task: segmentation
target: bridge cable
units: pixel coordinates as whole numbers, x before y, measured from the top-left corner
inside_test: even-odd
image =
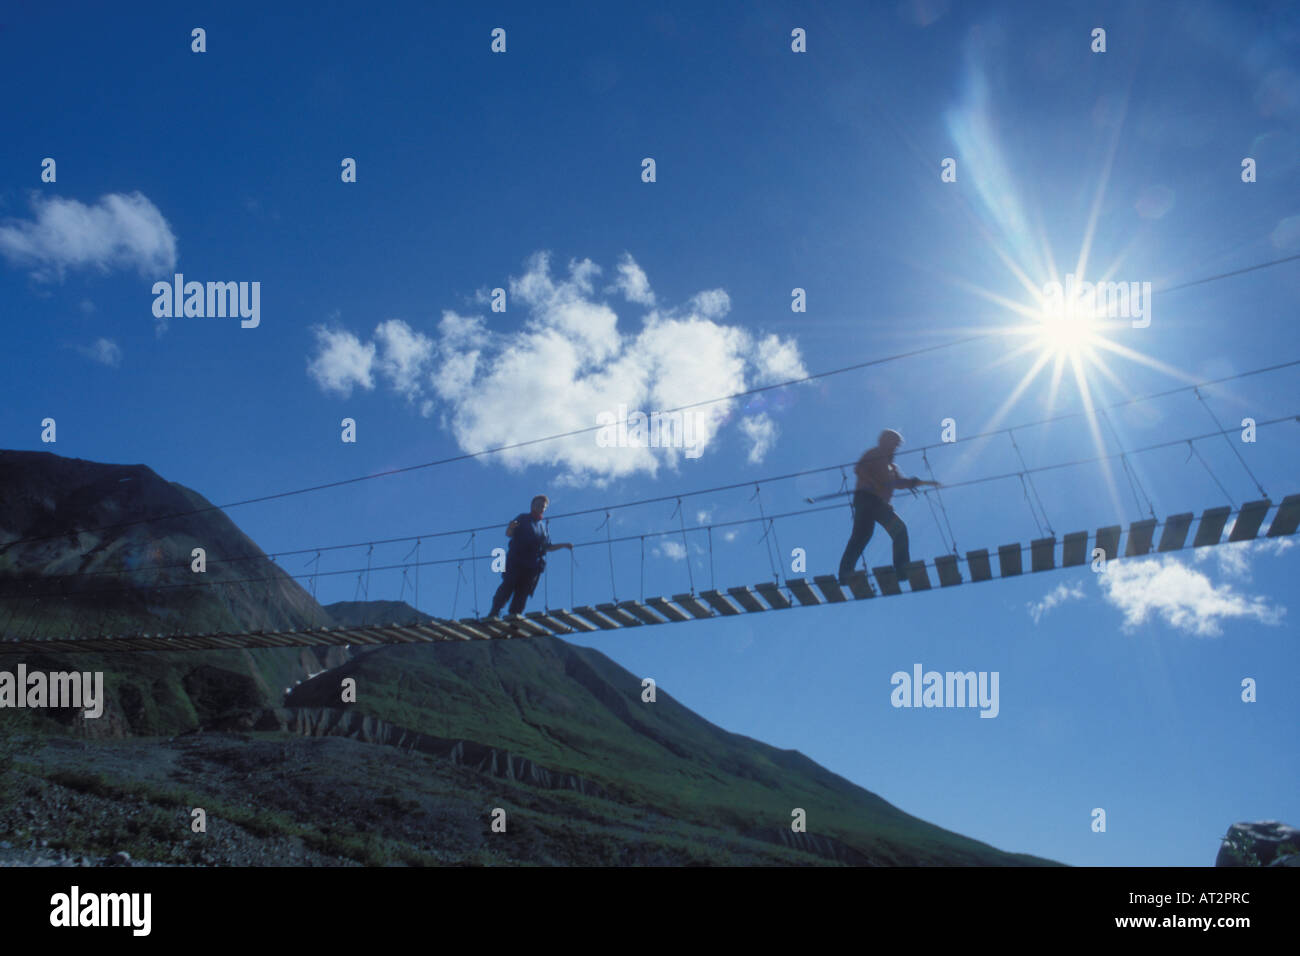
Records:
[[[948,531],[948,535],[952,542],[952,550],[954,554],[958,554],[958,549],[946,509],[943,502],[939,486],[932,467],[929,462],[926,450],[922,448],[922,458],[931,480],[935,482],[933,490]]]
[[[1100,417],[1107,425],[1117,446],[1120,450],[1121,468],[1129,482],[1131,491],[1134,497],[1138,515],[1142,512],[1142,504],[1138,497],[1139,489],[1147,504],[1147,509],[1151,517],[1155,517],[1153,502],[1142,485],[1134,467],[1129,460],[1123,443],[1119,436],[1116,428],[1104,409],[1099,409]]]
[[[1216,425],[1221,430],[1224,439],[1232,450],[1256,486],[1261,496],[1265,499],[1269,498],[1267,493],[1237,448],[1237,443],[1230,439],[1219,420],[1198,388],[1194,389],[1194,393],[1204,408]]]
[[[682,504],[681,497],[676,498],[676,507],[673,514],[679,517],[679,523],[683,545],[685,563],[687,569],[691,595],[695,595],[695,588],[693,578],[693,571],[691,565],[689,549],[684,526],[684,517],[682,511]]]
[[[1188,440],[1189,454],[1184,464],[1189,463],[1193,455],[1199,460],[1212,479],[1233,507],[1236,507],[1234,500],[1227,490],[1217,478],[1207,463],[1196,448],[1192,440]]]

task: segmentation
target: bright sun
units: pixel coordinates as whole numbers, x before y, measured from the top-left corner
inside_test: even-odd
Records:
[[[1043,313],[1034,332],[1038,349],[1054,358],[1072,360],[1084,357],[1092,357],[1092,348],[1100,342],[1101,323],[1091,316],[1084,314],[1067,314],[1061,310],[1054,309]]]

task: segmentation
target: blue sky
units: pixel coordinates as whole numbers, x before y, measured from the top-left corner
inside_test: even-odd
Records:
[[[1083,409],[1082,386],[1101,405],[1300,358],[1294,315],[1300,268],[1296,262],[1165,293],[1165,288],[1300,253],[1300,18],[1284,4],[965,4],[915,0],[877,5],[665,4],[654,10],[575,4],[369,10],[325,3],[311,17],[240,4],[49,12],[16,3],[0,18],[0,70],[13,94],[0,161],[0,291],[9,357],[0,428],[4,446],[150,467],[222,504],[591,426],[620,404],[650,412],[1008,327],[1022,330],[707,408],[703,450],[599,448],[593,434],[230,511],[268,553],[505,523],[544,490],[555,514],[742,481],[759,483],[766,513],[793,511],[840,486],[837,473],[767,484],[765,477],[851,461],[891,426],[913,447],[938,443],[945,417],[961,437]],[[801,752],[915,815],[998,846],[1084,865],[1209,865],[1230,822],[1300,818],[1294,689],[1296,552],[1274,544],[1116,564],[1105,581],[1086,568],[905,598],[583,638],[722,727]],[[1276,503],[1295,488],[1296,424],[1196,443],[1209,471],[1183,446],[1132,455],[1135,475],[1158,517],[1228,503],[1260,497],[1237,452]],[[1030,468],[1205,435],[1219,428],[1191,392],[1117,408],[1095,438],[1083,416],[1014,433]],[[614,592],[622,599],[709,586],[705,524],[758,516],[752,487],[685,499],[687,538],[634,540],[613,547]],[[1049,364],[1018,389],[1055,339],[1042,331],[1040,289],[1080,267],[1085,278],[1153,284],[1149,327],[1111,321],[1054,388]],[[1033,484],[1056,534],[1144,517],[1117,462],[1042,472]],[[952,487],[943,497],[959,550],[1028,541],[1041,533],[1018,478]],[[890,675],[913,667],[1000,672],[1000,713],[891,707]],[[152,284],[179,271],[189,280],[260,282],[260,325],[245,330],[236,318],[154,318]],[[1223,427],[1297,414],[1299,369],[1288,368],[1203,389]],[[849,530],[847,506],[775,523],[784,561],[803,547],[811,573],[832,573]],[[719,587],[771,579],[767,545],[753,524],[713,532],[713,574]],[[1021,470],[1009,438],[1001,436],[928,452],[936,476],[950,484]],[[572,585],[579,603],[610,600],[610,556],[604,544],[579,547]],[[950,548],[923,498],[897,498],[918,558]],[[677,528],[672,502],[612,511],[613,537]],[[421,609],[449,617],[458,571],[446,563],[421,570]],[[455,613],[485,610],[495,579],[484,561],[464,567]],[[552,521],[555,540],[603,541],[599,514]],[[553,606],[568,604],[569,557],[556,554],[546,586]],[[464,536],[422,540],[424,561],[470,555]],[[398,571],[371,575],[371,598],[412,597]],[[320,578],[322,602],[354,598],[357,577]],[[323,555],[321,571],[365,566],[365,547]],[[375,547],[373,564],[402,563],[411,544]],[[499,531],[475,536],[477,555],[506,542]],[[878,530],[867,561],[884,564],[888,539]],[[1242,678],[1258,679],[1258,703],[1240,701]],[[57,444],[40,442],[42,418],[57,419]],[[206,28],[207,53],[190,52],[193,27]],[[357,420],[358,442],[340,441],[342,418]],[[493,27],[506,29],[506,53],[489,52]],[[1106,808],[1107,832],[1091,832],[1092,808]],[[507,311],[492,312],[486,295],[505,288]],[[1242,158],[1256,159],[1257,182],[1241,182]],[[343,158],[357,160],[357,182],[340,181]],[[943,159],[957,160],[957,182],[940,181]],[[43,158],[56,159],[57,182],[41,182]],[[905,474],[925,473],[915,454],[898,459]],[[1090,52],[1096,26],[1106,28],[1106,53]],[[806,30],[807,53],[791,51],[793,28]],[[793,288],[806,289],[807,312],[791,311]],[[643,158],[656,160],[656,182],[642,182]],[[302,574],[311,554],[282,561]]]

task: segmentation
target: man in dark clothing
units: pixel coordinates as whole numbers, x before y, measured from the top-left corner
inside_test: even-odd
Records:
[[[503,581],[494,596],[489,617],[498,617],[504,605],[510,600],[509,614],[514,615],[522,612],[528,599],[534,591],[545,565],[544,554],[563,548],[572,549],[572,543],[552,544],[541,519],[550,501],[544,494],[532,499],[531,512],[518,515],[507,527],[506,534],[511,540],[507,552]]]
[[[903,477],[893,462],[896,450],[903,442],[902,436],[894,430],[886,429],[880,435],[877,446],[866,451],[854,467],[857,478],[853,500],[854,525],[840,562],[839,577],[843,584],[854,572],[854,567],[873,534],[875,524],[879,523],[890,535],[893,545],[893,565],[900,581],[906,579],[906,568],[910,560],[907,528],[889,503],[895,488],[914,489],[921,485],[939,486],[939,482]]]

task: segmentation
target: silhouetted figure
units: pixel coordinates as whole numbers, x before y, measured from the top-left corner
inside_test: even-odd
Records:
[[[572,549],[572,543],[552,544],[541,519],[550,502],[546,495],[538,495],[532,500],[530,512],[521,514],[511,521],[505,532],[510,539],[502,583],[494,595],[489,617],[498,617],[506,603],[510,600],[509,613],[513,615],[521,613],[534,590],[545,567],[545,554],[563,548]]]
[[[893,565],[900,581],[906,579],[906,568],[910,561],[908,530],[889,502],[895,488],[914,489],[921,485],[939,486],[939,482],[903,477],[893,462],[895,451],[904,442],[900,433],[887,429],[880,434],[877,445],[864,453],[855,466],[856,482],[853,498],[853,529],[840,562],[839,577],[842,584],[854,573],[854,567],[872,537],[876,522],[883,526],[893,541]]]

